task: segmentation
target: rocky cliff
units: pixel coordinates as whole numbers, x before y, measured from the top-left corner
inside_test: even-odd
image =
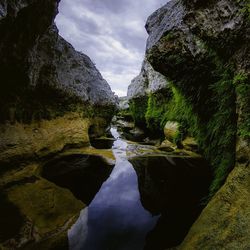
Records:
[[[17,157],[44,155],[61,150],[67,145],[78,145],[88,143],[89,132],[91,136],[103,134],[109,123],[116,105],[116,99],[108,84],[103,78],[90,59],[85,55],[74,50],[71,45],[58,35],[58,31],[53,22],[57,13],[58,1],[2,1],[0,3],[0,30],[1,34],[0,45],[0,73],[1,77],[0,92],[0,102],[1,122],[0,129],[1,137],[0,148],[2,161]]]
[[[165,93],[157,102],[165,107],[163,111],[157,108],[164,117],[165,121],[179,121],[183,134],[194,136],[199,145],[199,149],[211,165],[214,175],[212,184],[210,188],[210,198],[216,193],[190,231],[180,249],[247,249],[250,244],[248,237],[250,221],[248,198],[250,194],[249,182],[250,178],[249,166],[250,118],[250,84],[249,80],[250,74],[249,42],[250,37],[249,14],[249,0],[237,1],[229,0],[209,1],[195,0],[197,1],[172,0],[149,17],[146,26],[149,36],[147,43],[146,58],[153,68],[167,78],[171,91],[170,95]],[[145,115],[152,109],[152,100],[145,103]]]
[[[163,120],[161,116],[166,110],[161,105],[160,100],[158,104],[157,100],[163,99],[164,94],[170,93],[169,83],[165,77],[161,74],[153,69],[149,62],[145,59],[142,64],[141,71],[139,75],[131,81],[131,84],[129,85],[127,95],[129,100],[131,113],[137,126],[151,130],[151,132],[162,132]],[[156,111],[156,107],[152,106],[157,105],[157,108],[162,109]],[[153,108],[150,109],[149,106]]]
[[[109,125],[115,110],[117,101],[109,86],[88,56],[74,50],[71,45],[58,35],[58,31],[54,23],[59,1],[55,0],[0,0],[0,148],[0,198],[1,202],[0,211],[0,249],[67,249],[67,230],[76,220],[80,211],[88,204],[109,174],[113,167],[94,155],[92,159],[88,154],[98,154],[97,150],[82,147],[89,145],[89,139],[104,134]],[[62,186],[42,175],[45,165],[51,158],[54,160],[49,171],[53,171],[61,177]],[[82,198],[69,191],[74,185],[80,185],[84,191]],[[66,176],[70,187],[64,184],[63,171]],[[53,170],[56,165],[59,160],[59,170]],[[80,184],[75,180],[80,177]],[[112,152],[106,152],[112,157]],[[89,175],[94,176],[92,180]]]

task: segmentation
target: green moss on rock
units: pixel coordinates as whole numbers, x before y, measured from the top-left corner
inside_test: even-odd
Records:
[[[146,122],[145,115],[147,111],[147,109],[148,97],[146,96],[141,96],[143,97],[139,97],[131,99],[129,102],[130,111],[134,120],[135,124],[136,125],[141,127],[145,127]]]
[[[250,90],[250,80],[248,76],[244,73],[242,72],[237,74],[236,74],[233,81],[234,86],[235,86],[237,97],[238,112],[241,117],[239,121],[238,131],[238,135],[243,138],[248,139],[250,138],[250,105],[249,107],[250,99],[250,94],[249,96]]]
[[[171,90],[163,90],[154,93],[150,93],[148,98],[147,109],[145,116],[147,127],[151,132],[156,132],[162,135],[163,131],[163,130],[166,120],[165,114],[166,114],[169,107],[169,103],[171,99],[172,95]]]

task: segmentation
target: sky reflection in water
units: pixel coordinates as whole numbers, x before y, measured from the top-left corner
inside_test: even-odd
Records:
[[[119,138],[118,132],[114,128],[110,130],[116,139],[112,148],[116,159],[116,164],[109,178],[103,184],[101,188],[87,209],[82,210],[79,218],[75,224],[68,232],[69,244],[71,250],[138,250],[143,249],[147,233],[153,229],[158,219],[158,216],[153,216],[143,208],[140,199],[136,172],[126,158],[126,153],[127,143]]]

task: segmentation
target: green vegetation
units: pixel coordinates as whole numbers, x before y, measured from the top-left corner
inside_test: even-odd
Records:
[[[152,132],[154,132],[163,133],[163,129],[166,121],[165,114],[166,114],[169,107],[169,103],[171,99],[172,95],[170,88],[169,90],[167,89],[168,90],[158,91],[159,92],[149,94],[149,96],[147,106],[147,110],[145,115],[147,128]]]
[[[242,7],[241,12],[247,15],[249,21],[250,19],[250,0],[237,0],[238,3],[242,3],[243,5],[243,9]]]
[[[237,96],[237,100],[238,112],[240,113],[240,117],[238,127],[238,135],[243,138],[250,138],[250,109],[249,105],[250,101],[250,94],[249,96],[250,90],[250,80],[245,73],[241,72],[234,77],[233,83],[235,87]]]
[[[173,84],[171,83],[169,88],[162,91],[162,90],[155,93],[151,93],[149,96],[146,117],[147,126],[150,131],[155,132],[163,133],[163,129],[167,121],[177,121],[180,125],[180,131],[176,136],[175,140],[174,140],[176,144],[180,143],[188,133],[193,135],[192,127],[197,127],[197,116],[193,112],[192,107],[179,91],[175,88]]]
[[[217,53],[217,49],[212,49],[212,45],[203,44],[203,51],[195,58],[187,51],[183,50],[182,39],[173,39],[176,34],[171,34],[162,39],[163,46],[159,48],[155,46],[148,53],[148,59],[155,68],[166,76],[172,81],[170,85],[169,94],[164,92],[151,94],[149,96],[146,115],[145,116],[147,125],[151,131],[162,129],[166,121],[178,121],[181,129],[175,140],[177,144],[187,135],[194,136],[199,145],[199,149],[210,164],[213,170],[214,177],[210,189],[210,198],[219,189],[224,182],[228,174],[234,166],[235,162],[235,154],[237,127],[236,100],[236,94],[241,102],[240,106],[245,109],[249,102],[249,84],[246,84],[247,78],[242,74],[235,76],[235,68],[229,63],[224,61]],[[239,133],[243,136],[249,135],[249,110],[248,110],[241,125]],[[177,38],[182,35],[177,33]]]
[[[148,98],[146,97],[139,97],[132,99],[129,103],[130,111],[134,120],[135,124],[135,125],[143,127],[145,127],[146,122],[145,115],[147,110],[147,106]]]

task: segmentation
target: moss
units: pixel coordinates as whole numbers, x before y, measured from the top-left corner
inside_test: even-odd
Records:
[[[214,178],[210,190],[210,197],[216,192],[224,182],[228,174],[233,167],[235,162],[235,151],[237,124],[236,107],[236,97],[235,88],[233,84],[234,72],[234,68],[218,56],[215,50],[206,45],[203,52],[195,57],[184,47],[182,33],[176,33],[176,39],[162,39],[158,46],[154,46],[148,53],[148,59],[155,69],[169,78],[172,82],[173,98],[168,102],[164,119],[169,120],[177,121],[181,124],[182,132],[175,140],[180,141],[186,132],[195,137],[203,154],[210,164],[214,173]]]
[[[244,6],[241,8],[241,12],[246,15],[246,18],[247,16],[249,22],[250,18],[250,0],[237,0],[237,3],[240,3]]]
[[[46,180],[41,179],[33,183],[28,183],[24,185],[19,186],[15,186],[8,191],[8,199],[19,207],[21,212],[27,216],[35,225],[41,235],[51,232],[59,227],[63,227],[67,221],[76,216],[79,212],[84,206],[84,204],[74,198],[70,191],[60,188],[53,184],[46,181]]]
[[[145,127],[146,122],[145,115],[147,111],[147,104],[148,98],[147,96],[144,96],[140,97],[134,98],[129,101],[129,105],[130,111],[132,115],[134,121],[137,126],[141,127]]]
[[[250,105],[249,107],[250,99],[250,95],[249,97],[250,89],[250,80],[248,76],[243,72],[236,74],[234,78],[233,83],[236,89],[237,101],[239,115],[240,117],[238,127],[238,136],[239,136],[245,139],[250,138]]]
[[[147,128],[153,133],[162,134],[165,123],[166,120],[165,115],[169,107],[169,103],[171,99],[172,95],[172,93],[171,89],[166,89],[154,93],[150,93],[149,96],[147,106],[147,110],[145,115]]]
[[[162,133],[165,125],[167,121],[175,121],[180,124],[179,128],[179,132],[175,135],[174,142],[179,145],[180,143],[188,133],[192,135],[194,131],[197,126],[197,117],[194,113],[190,104],[183,96],[174,86],[172,82],[168,89],[154,93],[149,95],[146,117],[147,126],[151,132],[156,133]]]

